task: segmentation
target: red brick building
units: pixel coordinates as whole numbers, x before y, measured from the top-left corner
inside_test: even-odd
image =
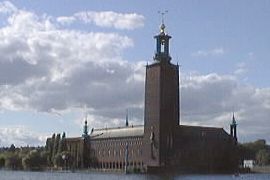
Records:
[[[171,63],[171,58],[169,52],[169,41],[171,37],[165,31],[165,25],[162,23],[159,34],[154,37],[156,40],[156,50],[153,63],[146,66],[145,97],[144,125],[140,126],[127,126],[115,128],[94,129],[88,134],[86,121],[83,138],[66,138],[67,150],[71,153],[74,158],[76,168],[123,169],[147,171],[174,170],[186,172],[232,172],[236,170],[238,161],[237,160],[236,143],[237,145],[235,118],[231,128],[231,133],[230,135],[221,128],[190,126],[186,126],[180,125],[179,118],[179,66]]]

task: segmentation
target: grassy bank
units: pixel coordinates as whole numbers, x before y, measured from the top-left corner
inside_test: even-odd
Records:
[[[252,172],[259,173],[270,173],[270,166],[254,166],[256,167],[252,168]]]

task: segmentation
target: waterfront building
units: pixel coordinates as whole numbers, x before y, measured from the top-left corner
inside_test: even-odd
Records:
[[[126,118],[125,126],[113,128],[111,127],[100,129],[93,128],[89,133],[88,130],[87,120],[85,123],[82,137],[66,138],[66,147],[72,156],[74,161],[74,168],[88,168],[130,170],[138,170],[148,172],[175,170],[185,172],[232,172],[236,170],[238,162],[236,149],[237,141],[235,116],[233,114],[233,121],[231,125],[231,134],[229,134],[222,128],[181,125],[179,111],[180,107],[179,98],[179,66],[171,62],[171,58],[169,50],[169,42],[171,38],[166,32],[164,22],[160,27],[160,32],[154,37],[156,41],[156,49],[153,62],[146,66],[145,91],[144,125],[131,126]],[[49,146],[52,141],[48,138],[47,143]]]

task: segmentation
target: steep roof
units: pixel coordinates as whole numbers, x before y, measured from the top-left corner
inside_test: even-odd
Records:
[[[113,128],[93,129],[90,134],[90,138],[93,139],[98,139],[115,138],[120,138],[135,137],[139,137],[143,136],[144,132],[144,126],[142,125],[138,125],[136,126],[121,127]]]

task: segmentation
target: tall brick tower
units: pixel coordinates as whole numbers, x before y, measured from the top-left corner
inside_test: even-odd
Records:
[[[171,63],[171,58],[169,52],[169,40],[172,37],[165,33],[165,26],[162,21],[160,28],[160,33],[154,37],[156,40],[156,50],[154,58],[154,62],[146,66],[145,96],[144,140],[144,153],[145,163],[149,168],[159,167],[168,165],[169,158],[172,153],[174,145],[175,130],[179,125],[179,66]]]

